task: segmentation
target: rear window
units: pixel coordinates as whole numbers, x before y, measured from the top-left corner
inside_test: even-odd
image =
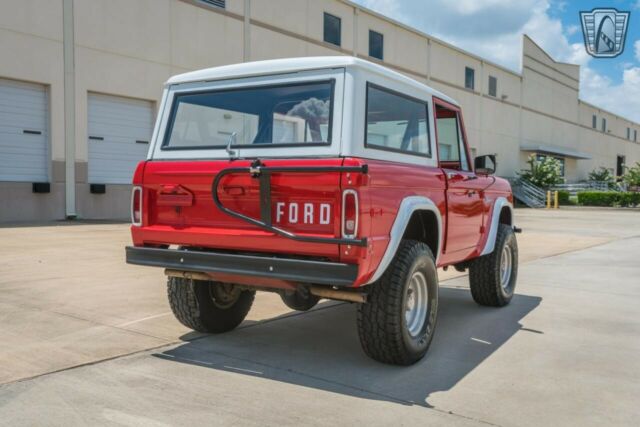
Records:
[[[230,143],[235,147],[252,147],[306,145],[322,145],[331,143],[332,102],[333,98],[333,81],[323,81],[273,86],[268,86],[179,94],[175,97],[162,149],[181,149],[224,148]]]

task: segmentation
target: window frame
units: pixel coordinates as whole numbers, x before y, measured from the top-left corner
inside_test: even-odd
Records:
[[[607,128],[607,121],[605,117],[603,117],[602,120],[602,125],[601,130],[602,132],[606,132]]]
[[[323,42],[331,44],[331,45],[341,47],[342,45],[342,30],[341,21],[342,21],[341,17],[332,14],[327,12],[323,12]],[[336,19],[338,23],[338,32],[337,36],[338,40],[338,44],[331,41],[327,40],[327,18]]]
[[[631,140],[631,128],[629,127],[627,127],[627,140]]]
[[[384,61],[384,34],[371,29],[369,29],[368,48],[368,53],[369,57],[375,58],[381,61]],[[380,57],[373,55],[372,54],[372,36],[379,36],[380,38]]]
[[[598,115],[594,114],[592,116],[592,128],[597,130],[597,116]]]
[[[464,75],[465,77],[464,88],[473,91],[475,91],[475,69],[471,67],[467,66],[465,66],[465,73]],[[467,87],[467,72],[471,70],[471,87]]]
[[[168,146],[180,97],[210,93],[218,93],[239,91],[255,89],[269,89],[283,87],[300,86],[326,83],[330,83],[330,105],[327,140],[326,142],[303,142],[271,144],[233,144],[230,148],[249,149],[284,148],[328,146],[332,145],[335,91],[336,78],[327,78],[329,79],[303,81],[299,82],[279,83],[259,85],[251,85],[228,88],[214,89],[207,89],[181,92],[174,94],[162,140],[160,147],[160,151],[214,150],[223,150],[227,148],[227,145],[179,146],[174,147]]]
[[[637,131],[638,130],[634,129],[634,137],[633,141],[636,142],[637,142]]]
[[[433,155],[431,136],[429,109],[429,104],[428,100],[420,99],[392,89],[367,81],[365,88],[364,130],[364,145],[365,149],[373,149],[383,151],[391,152],[418,157],[432,159]],[[428,153],[423,153],[403,150],[391,147],[387,147],[369,143],[367,138],[368,132],[368,126],[369,88],[373,88],[417,103],[424,104],[426,116],[425,117]]]
[[[498,86],[498,81],[497,77],[489,75],[488,78],[488,95],[497,98]],[[492,87],[491,83],[492,81],[496,84],[494,86],[494,93],[491,93],[491,89]]]
[[[437,167],[444,169],[447,169],[441,165],[439,150],[439,145],[437,131],[437,105],[453,111],[456,113],[458,123],[457,130],[460,144],[460,137],[462,137],[462,144],[464,148],[467,161],[468,170],[464,170],[460,169],[459,172],[475,174],[475,161],[470,156],[470,151],[469,142],[467,137],[465,124],[461,109],[459,106],[450,103],[436,96],[433,96],[433,110],[434,130],[434,134],[437,157]],[[460,158],[459,162],[462,167],[462,162]]]

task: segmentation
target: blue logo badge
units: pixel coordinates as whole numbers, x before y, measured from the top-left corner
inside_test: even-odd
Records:
[[[623,52],[629,20],[630,12],[620,12],[615,9],[609,8],[596,8],[589,12],[580,12],[584,40],[587,53],[596,58],[612,58],[618,56]]]

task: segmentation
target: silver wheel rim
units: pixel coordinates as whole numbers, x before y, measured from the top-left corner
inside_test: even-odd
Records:
[[[509,245],[505,245],[502,251],[500,265],[500,280],[502,288],[506,290],[510,287],[510,280],[512,269],[512,254],[511,249]]]
[[[422,332],[427,315],[428,303],[428,290],[426,277],[422,272],[416,271],[411,277],[407,291],[405,302],[405,318],[407,330],[412,337],[417,337]]]
[[[227,309],[231,307],[235,304],[239,297],[241,292],[240,288],[231,284],[221,283],[209,285],[209,294],[212,301],[215,306],[221,309]]]

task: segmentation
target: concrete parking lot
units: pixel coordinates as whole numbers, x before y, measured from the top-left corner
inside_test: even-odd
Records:
[[[391,425],[640,425],[640,212],[629,210],[563,209],[558,211],[517,210],[516,218],[524,233],[518,236],[521,259],[517,293],[511,305],[501,309],[479,307],[470,298],[466,276],[453,272],[441,272],[441,298],[438,330],[426,359],[409,368],[386,366],[368,359],[360,350],[355,325],[355,305],[325,301],[309,313],[292,313],[274,294],[259,294],[248,318],[238,330],[217,337],[190,332],[175,321],[166,301],[163,271],[125,265],[123,248],[129,241],[127,224],[49,224],[37,226],[4,226],[0,232],[0,425],[181,425],[185,424],[242,425]]]

